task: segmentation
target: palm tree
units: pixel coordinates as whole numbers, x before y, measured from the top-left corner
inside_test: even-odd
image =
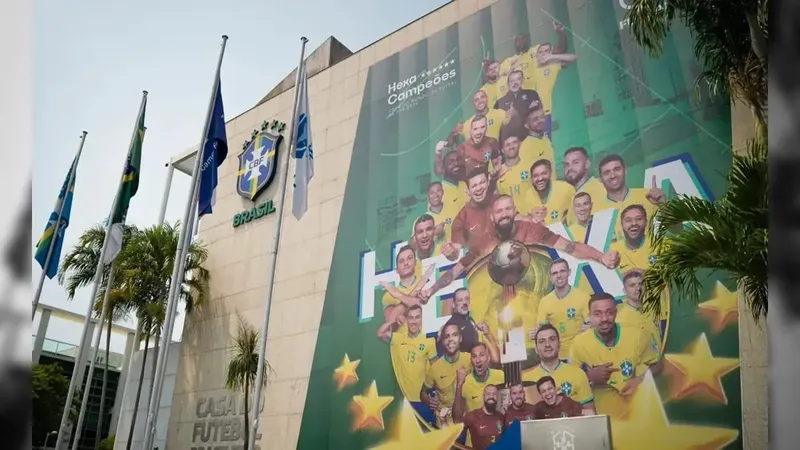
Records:
[[[180,233],[180,224],[169,224],[165,223],[147,228],[133,235],[125,248],[125,264],[121,266],[120,274],[125,283],[135,290],[140,318],[146,318],[142,329],[148,343],[151,336],[159,343],[162,326],[165,320],[166,306]],[[203,267],[208,255],[206,248],[197,241],[189,245],[180,292],[180,298],[183,302],[186,313],[190,313],[207,301],[208,294],[209,272]],[[133,410],[138,411],[143,381],[144,369],[148,351],[147,345],[144,351],[141,373]],[[135,413],[132,418],[127,445],[127,450],[131,447],[136,419]],[[156,365],[152,363],[150,392],[148,396],[148,403],[152,395],[154,373]],[[164,350],[156,347],[155,352]]]
[[[666,37],[676,19],[686,25],[694,37],[696,57],[703,62],[705,70],[697,81],[706,83],[712,93],[727,93],[734,99],[743,101],[751,107],[761,129],[766,125],[768,113],[768,52],[767,48],[768,32],[767,0],[737,0],[715,1],[680,0],[629,0],[628,17],[632,34],[639,44],[656,57],[660,54]]]
[[[723,271],[731,275],[744,295],[755,320],[767,314],[768,306],[767,258],[768,252],[768,166],[766,138],[759,137],[749,142],[746,155],[734,155],[732,167],[727,177],[729,191],[715,203],[696,197],[681,196],[670,200],[660,207],[658,215],[660,223],[648,230],[653,240],[653,251],[657,256],[655,263],[643,274],[643,305],[645,309],[660,314],[660,296],[670,285],[679,296],[697,302],[701,284],[697,271],[704,269]],[[670,232],[676,225],[684,229],[675,235]]]
[[[232,340],[233,351],[229,361],[226,380],[226,387],[232,391],[241,391],[244,395],[244,414],[243,437],[246,446],[249,441],[249,406],[250,390],[255,386],[259,358],[258,353],[260,333],[240,316],[237,335]],[[265,360],[264,371],[265,376],[261,382],[265,385],[267,379],[266,375],[268,370],[272,370]],[[258,414],[258,410],[253,413]]]

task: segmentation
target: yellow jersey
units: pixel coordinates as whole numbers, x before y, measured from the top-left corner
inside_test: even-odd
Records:
[[[501,96],[502,95],[498,95],[501,82],[500,78],[496,83],[486,83],[480,88],[487,96],[487,104],[489,108],[492,108]]]
[[[569,234],[572,241],[576,242],[585,243],[586,237],[589,228],[576,222],[571,225],[567,225],[567,230]]]
[[[424,333],[420,332],[415,336],[410,336],[408,332],[394,332],[391,337],[390,346],[391,359],[397,381],[404,396],[410,401],[415,402],[420,401],[420,392],[424,382],[429,362],[437,356],[435,339],[426,337]]]
[[[644,238],[640,246],[635,248],[628,245],[627,241],[623,238],[614,242],[610,245],[610,249],[619,252],[620,258],[620,263],[617,270],[623,275],[630,270],[635,269],[645,270],[649,268],[652,263],[655,262],[655,256],[651,254],[651,248],[650,239]]]
[[[530,170],[531,166],[537,161],[543,159],[550,161],[553,178],[555,180],[555,165],[554,150],[551,141],[545,136],[541,138],[529,135],[521,142],[519,150],[519,155],[521,162]]]
[[[467,377],[462,388],[462,395],[465,401],[466,409],[466,413],[483,407],[483,390],[488,384],[499,385],[505,383],[504,372],[498,369],[489,369],[483,382],[479,380],[473,370]]]
[[[576,187],[576,193],[585,192],[590,196],[593,206],[591,212],[598,211],[598,205],[605,202],[607,195],[606,190],[601,181],[593,176],[580,186]],[[577,219],[571,205],[570,209],[567,216],[567,224],[570,225],[576,223]]]
[[[451,224],[458,212],[455,208],[445,208],[444,205],[439,212],[434,212],[429,209],[426,213],[433,217],[435,225],[443,225],[443,236],[436,236],[436,249],[433,254],[438,254],[438,248],[442,243],[450,240],[451,232]]]
[[[623,326],[629,325],[634,326],[641,326],[643,330],[648,336],[650,340],[650,344],[655,346],[660,351],[662,344],[662,340],[660,328],[651,314],[644,313],[638,308],[630,304],[626,301],[617,306],[617,311],[616,322]]]
[[[495,109],[489,109],[488,113],[486,114],[487,122],[486,136],[491,137],[499,141],[500,137],[500,131],[502,126],[508,123],[507,112],[503,110]],[[475,116],[474,114],[473,116],[463,122],[462,133],[463,140],[469,140],[472,122]],[[494,106],[493,102],[489,107]]]
[[[416,265],[415,276],[414,280],[410,286],[404,286],[402,282],[399,282],[395,287],[401,294],[409,295],[417,286],[417,285],[421,280],[421,264],[417,263]],[[387,307],[402,304],[401,300],[393,297],[387,290],[382,297],[382,303],[384,311]],[[406,323],[404,323],[395,331],[401,333],[408,333],[408,329]]]
[[[593,212],[597,212],[612,208],[617,209],[617,214],[615,226],[615,235],[617,240],[624,239],[621,223],[622,223],[621,214],[626,207],[636,204],[642,205],[646,211],[648,224],[658,210],[658,206],[652,203],[645,197],[650,189],[642,188],[629,188],[625,198],[621,202],[614,201],[605,196],[601,199],[597,201],[593,201]]]
[[[572,203],[575,191],[573,186],[566,182],[558,180],[552,180],[550,189],[545,199],[542,199],[539,194],[530,183],[523,189],[520,202],[516,204],[517,208],[523,215],[528,214],[536,207],[543,206],[547,207],[547,213],[545,221],[547,225],[563,221]]]
[[[559,361],[554,371],[550,371],[540,364],[531,369],[524,371],[522,375],[522,380],[536,382],[545,376],[551,376],[555,381],[558,389],[561,394],[583,405],[593,401],[594,397],[586,373],[577,366]]]
[[[541,100],[545,114],[550,114],[553,103],[553,94],[556,82],[562,66],[560,62],[548,64],[540,67],[535,61],[532,70],[532,75],[536,88]]]
[[[427,389],[435,389],[441,406],[452,408],[455,397],[455,383],[457,370],[462,367],[468,372],[472,372],[472,367],[470,359],[470,354],[466,352],[460,352],[454,362],[448,361],[445,356],[440,356],[434,359],[428,367],[423,385]]]
[[[611,373],[608,384],[600,386],[593,386],[593,390],[598,414],[606,414],[613,418],[623,418],[627,414],[628,402],[619,392],[626,383],[635,377],[641,376],[648,370],[649,366],[659,361],[659,351],[641,326],[616,324],[616,338],[611,346],[607,346],[599,337],[594,330],[588,330],[575,337],[570,350],[571,363],[585,371],[593,367],[608,363],[618,370]]]
[[[586,292],[572,286],[568,293],[560,299],[554,290],[542,298],[539,304],[538,319],[539,324],[549,323],[559,331],[560,345],[559,358],[565,360],[569,358],[572,342],[579,333],[584,324],[589,322],[589,309],[588,304],[590,295]]]
[[[536,90],[536,82],[533,71],[536,65],[536,61],[535,56],[539,46],[537,45],[520,55],[513,55],[505,59],[500,65],[500,78],[503,82],[498,98],[501,97],[507,93],[507,84],[508,76],[511,71],[512,66],[515,61],[519,62],[518,68],[524,73],[522,88],[525,89]]]
[[[502,166],[508,170],[498,179],[497,185],[498,193],[511,196],[514,200],[518,210],[520,210],[520,202],[522,199],[522,192],[529,187],[531,183],[530,171],[530,165],[523,164],[521,160],[511,167],[505,161]]]
[[[467,186],[465,182],[461,181],[456,185],[452,184],[442,178],[441,183],[443,190],[443,195],[442,199],[443,205],[443,209],[442,213],[447,217],[451,217],[454,219],[458,213],[469,200],[467,192]]]

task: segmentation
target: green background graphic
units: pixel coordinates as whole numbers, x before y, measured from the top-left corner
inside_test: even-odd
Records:
[[[694,56],[691,35],[680,25],[666,39],[662,57],[653,59],[637,46],[623,22],[626,13],[617,0],[503,0],[371,66],[362,104],[298,444],[302,450],[370,448],[387,440],[403,397],[394,375],[388,346],[375,337],[383,321],[380,286],[376,288],[374,318],[359,321],[362,252],[375,251],[377,260],[375,271],[393,270],[392,249],[395,243],[408,240],[414,219],[427,210],[427,186],[438,178],[433,172],[435,142],[445,140],[453,125],[473,116],[472,95],[482,86],[481,67],[485,53],[499,62],[514,53],[514,35],[528,33],[532,44],[557,41],[553,20],[565,25],[569,53],[578,54],[577,62],[561,70],[553,95],[552,138],[559,178],[564,150],[577,145],[587,148],[596,173],[598,160],[609,154],[620,154],[628,166],[628,187],[649,187],[643,172],[655,162],[680,156],[700,174],[695,177],[708,199],[718,198],[726,190],[724,177],[731,163],[730,107],[726,99],[712,99],[706,91],[694,89],[694,82],[702,69]],[[717,333],[695,305],[673,297],[665,354],[683,352],[705,332],[714,357],[738,358],[738,331],[736,321]],[[728,405],[695,401],[690,398],[663,402],[670,423],[741,429],[740,381],[738,369],[721,378]],[[362,394],[375,379],[381,395],[395,398],[383,412],[386,430],[352,430],[351,397]],[[389,85],[417,76],[417,82],[393,92],[402,92],[439,74],[439,84],[391,105]],[[351,360],[360,360],[357,382],[338,391],[331,377],[346,353]],[[706,274],[702,299],[709,299],[718,280],[734,288],[721,274]],[[663,400],[667,398],[668,375],[655,378]],[[725,448],[742,448],[741,437]],[[440,80],[453,69],[456,77]],[[668,186],[667,196],[676,195]]]

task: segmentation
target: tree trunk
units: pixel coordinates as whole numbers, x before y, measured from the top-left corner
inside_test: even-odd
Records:
[[[163,349],[160,349],[160,344],[161,330],[159,330],[156,335],[156,340],[155,338],[156,345],[154,348],[153,359],[153,363],[151,366],[151,371],[150,378],[151,376],[150,386],[147,399],[147,411],[149,411],[151,406],[151,402],[155,381],[155,377],[158,358],[159,352]]]
[[[101,438],[105,413],[105,401],[109,367],[109,361],[112,326],[113,311],[109,311],[109,315],[106,319],[108,323],[107,328],[105,362],[102,386],[98,421],[97,425],[97,429],[95,437],[94,450],[98,449]]]
[[[142,388],[144,374],[148,353],[148,348],[150,340],[150,334],[146,333],[144,353],[143,356],[139,382],[137,388],[133,411],[128,438],[126,445],[126,450],[131,450],[132,442],[138,410]]]
[[[244,448],[247,449],[249,442],[249,407],[248,403],[249,391],[249,384],[247,379],[245,379],[244,400],[244,424],[243,426]]]
[[[758,21],[757,11],[750,12],[745,12],[746,19],[748,23],[751,37],[751,46],[755,54],[763,65],[766,67],[768,63],[768,45],[766,39]]]

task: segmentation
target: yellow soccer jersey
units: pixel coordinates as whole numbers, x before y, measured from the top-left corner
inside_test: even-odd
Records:
[[[461,352],[454,362],[450,362],[443,356],[439,356],[431,362],[426,372],[425,381],[423,385],[426,389],[435,389],[441,406],[452,408],[455,397],[455,389],[456,373],[458,369],[462,367],[471,373],[472,369],[470,358],[470,354],[466,352]]]
[[[494,369],[489,369],[485,381],[480,381],[476,376],[474,371],[468,375],[462,387],[462,395],[465,401],[466,407],[466,413],[483,407],[483,391],[486,385],[490,384],[499,385],[505,382],[504,374],[502,370]]]
[[[607,385],[593,387],[598,414],[606,414],[614,418],[623,418],[627,412],[628,402],[619,392],[626,383],[635,377],[642,376],[651,365],[659,362],[659,352],[657,347],[651,343],[650,338],[641,326],[616,324],[616,338],[612,346],[608,346],[599,338],[594,330],[588,330],[574,338],[570,353],[572,364],[585,370],[597,366],[608,363],[618,370],[612,373]]]
[[[614,208],[617,210],[617,215],[615,227],[615,235],[617,240],[624,239],[621,223],[622,221],[620,216],[623,210],[630,205],[639,204],[645,208],[648,223],[650,223],[659,206],[650,202],[646,197],[650,189],[640,188],[630,188],[625,198],[620,202],[612,201],[606,196],[596,202],[593,198],[593,213],[605,210],[605,209]]]
[[[618,270],[622,276],[627,272],[633,269],[647,270],[656,258],[651,252],[651,247],[649,239],[645,238],[640,246],[635,248],[628,245],[627,241],[623,238],[612,243],[609,249],[619,252],[620,258],[620,262]]]
[[[520,204],[517,204],[517,209],[524,215],[530,214],[533,208],[540,206],[544,206],[548,209],[545,221],[547,225],[563,221],[571,205],[575,192],[573,187],[569,183],[558,180],[552,180],[550,191],[544,201],[529,183],[529,188],[523,190]]]
[[[442,200],[443,204],[443,211],[446,216],[454,219],[458,213],[469,200],[466,183],[462,181],[455,185],[443,179],[441,183],[443,190],[443,196]]]
[[[433,253],[439,255],[438,248],[442,243],[450,240],[451,234],[451,228],[452,222],[459,211],[454,208],[447,208],[443,207],[438,213],[430,210],[426,211],[426,213],[432,216],[436,225],[442,224],[444,235],[436,237],[436,245],[437,249]]]
[[[502,95],[498,95],[501,83],[501,79],[496,82],[494,83],[486,83],[480,88],[487,96],[487,104],[491,109]]]
[[[534,63],[532,71],[534,82],[538,93],[542,102],[545,114],[550,114],[553,103],[553,93],[558,76],[562,68],[561,63],[558,62],[539,67],[538,63]]]
[[[659,349],[659,356],[662,343],[660,328],[656,323],[651,314],[645,314],[639,309],[631,305],[626,301],[617,306],[617,311],[616,322],[623,326],[629,325],[634,326],[641,326],[644,331],[648,336],[652,345]]]
[[[595,177],[590,177],[587,181],[580,186],[576,187],[576,193],[585,192],[590,196],[593,205],[592,212],[598,211],[598,205],[604,203],[607,196],[606,190],[601,181]],[[567,219],[567,225],[575,224],[577,220],[571,204]]]
[[[487,125],[486,136],[499,140],[501,127],[507,122],[506,111],[497,109],[490,109],[486,115],[487,119]],[[463,122],[462,132],[462,136],[465,141],[470,139],[471,124],[475,116],[473,116]],[[490,107],[494,104],[492,103]]]
[[[588,227],[580,225],[581,224],[575,223],[566,227],[571,239],[575,242],[585,243],[586,237],[588,231]]]
[[[522,70],[524,76],[522,88],[525,89],[536,90],[536,82],[533,70],[536,65],[535,55],[539,46],[537,45],[521,55],[513,55],[505,59],[500,65],[500,78],[504,81],[499,97],[501,97],[507,93],[507,83],[508,75],[511,71],[512,66],[515,61],[519,61],[518,69]]]
[[[559,359],[568,359],[573,339],[577,336],[584,324],[588,322],[589,316],[588,302],[590,297],[588,293],[577,288],[572,287],[563,298],[559,298],[554,291],[542,298],[539,305],[538,320],[539,324],[549,323],[558,330],[560,337],[560,346]]]
[[[436,344],[434,338],[429,338],[422,332],[412,337],[407,333],[393,332],[390,343],[390,353],[395,375],[402,392],[408,400],[414,402],[419,401],[420,391],[424,382],[429,362],[437,356]]]
[[[509,195],[514,199],[516,208],[521,211],[520,207],[520,203],[522,199],[522,192],[530,187],[531,180],[530,177],[530,165],[525,165],[522,161],[518,161],[516,165],[510,166],[506,163],[502,163],[507,170],[497,182],[497,189],[500,194]]]
[[[554,150],[551,141],[546,137],[539,138],[529,135],[521,142],[519,150],[519,156],[522,164],[530,170],[531,166],[537,161],[543,159],[550,161],[553,175],[553,179],[555,179],[555,165]]]
[[[404,286],[401,281],[395,287],[400,293],[408,295],[414,290],[421,279],[421,264],[417,263],[416,267],[414,280],[410,286]],[[389,292],[385,292],[382,298],[382,303],[384,310],[388,307],[403,303],[400,300],[392,296]],[[395,332],[408,333],[407,325],[404,322]]]
[[[545,376],[550,376],[554,379],[561,394],[583,405],[593,401],[594,397],[585,372],[575,365],[562,362],[559,362],[554,370],[550,371],[540,364],[531,369],[525,371],[522,375],[522,380],[536,382]]]

